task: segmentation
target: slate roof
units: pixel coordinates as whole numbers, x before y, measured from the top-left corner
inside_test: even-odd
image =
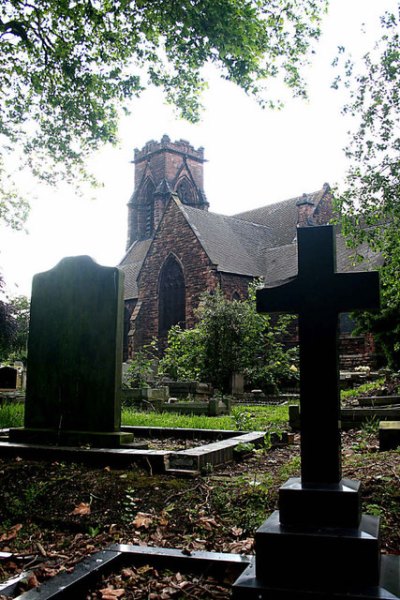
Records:
[[[268,249],[265,256],[265,268],[264,272],[265,280],[265,284],[269,286],[276,284],[297,275],[297,243],[293,243],[279,248]],[[354,258],[355,250],[351,249],[346,246],[344,238],[340,234],[336,234],[336,248],[337,272],[361,272],[375,269],[383,263],[382,256],[376,252],[372,252],[370,248],[365,243],[358,247],[357,253],[363,257],[362,262],[356,262]]]
[[[267,226],[271,229],[271,235],[269,241],[269,247],[274,248],[292,243],[295,239],[297,222],[298,211],[297,202],[303,200],[305,196],[316,207],[327,191],[329,191],[329,187],[326,183],[323,188],[315,192],[265,206],[235,215],[235,218]]]
[[[137,298],[138,296],[137,278],[142,265],[151,243],[152,239],[146,239],[148,240],[135,241],[128,250],[118,266],[125,274],[124,297],[126,299],[130,299]]]
[[[265,226],[248,222],[229,216],[222,215],[186,206],[179,203],[179,207],[212,262],[219,271],[250,276],[263,276],[265,251],[269,244],[271,233],[270,228]]]

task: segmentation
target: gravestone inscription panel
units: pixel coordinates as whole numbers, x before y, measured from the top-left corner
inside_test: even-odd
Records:
[[[119,445],[123,438],[128,441],[128,434],[121,433],[120,391],[122,364],[122,296],[123,274],[116,268],[99,266],[89,256],[67,257],[49,271],[35,275],[33,280],[28,348],[27,381],[24,429],[13,430],[10,438],[14,440],[73,443],[86,443],[98,446],[110,446]]]

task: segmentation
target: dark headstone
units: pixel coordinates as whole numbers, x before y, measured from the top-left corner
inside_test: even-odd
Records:
[[[339,370],[338,353],[338,313],[361,309],[371,309],[379,307],[379,279],[377,273],[336,273],[334,229],[330,226],[298,228],[298,276],[278,287],[260,290],[257,294],[257,307],[260,312],[289,312],[299,314],[300,370],[300,384],[301,478],[291,478],[281,488],[279,494],[279,510],[272,514],[256,533],[256,560],[236,582],[233,588],[234,600],[255,599],[303,600],[322,597],[352,600],[360,598],[377,599],[398,597],[385,590],[382,585],[391,586],[392,579],[380,571],[380,551],[379,518],[360,514],[360,482],[341,479]],[[400,559],[395,566],[398,577],[400,570]]]
[[[15,390],[17,386],[17,370],[11,367],[0,367],[0,389],[7,390]]]
[[[16,441],[72,444],[85,443],[96,446],[118,446],[127,435],[121,433],[120,391],[122,364],[122,296],[123,274],[116,268],[99,266],[89,256],[64,258],[53,270],[36,275],[33,281],[28,349],[27,382],[25,413],[25,429],[11,431],[11,438]]]

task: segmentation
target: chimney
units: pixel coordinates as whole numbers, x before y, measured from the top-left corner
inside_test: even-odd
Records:
[[[314,202],[304,193],[300,199],[295,203],[298,208],[297,225],[299,227],[305,227],[313,225],[312,216],[313,218]]]

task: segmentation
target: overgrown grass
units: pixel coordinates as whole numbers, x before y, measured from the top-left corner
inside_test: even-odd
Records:
[[[24,403],[5,403],[0,406],[0,428],[19,427],[23,426],[24,408]]]
[[[287,427],[288,419],[288,405],[266,406],[254,406],[244,405],[235,407],[230,416],[211,417],[198,415],[182,415],[170,413],[141,412],[130,408],[124,408],[122,412],[122,425],[182,428],[236,430],[281,430]],[[0,405],[0,428],[17,427],[23,426],[24,405],[20,403]]]
[[[288,409],[287,405],[272,406],[258,406],[254,407],[245,405],[239,407],[235,407],[232,415],[228,416],[212,417],[197,415],[182,415],[170,413],[140,412],[133,409],[125,408],[122,412],[122,425],[182,428],[209,429],[222,429],[226,430],[245,429],[259,430],[282,429],[287,426],[288,418]]]

